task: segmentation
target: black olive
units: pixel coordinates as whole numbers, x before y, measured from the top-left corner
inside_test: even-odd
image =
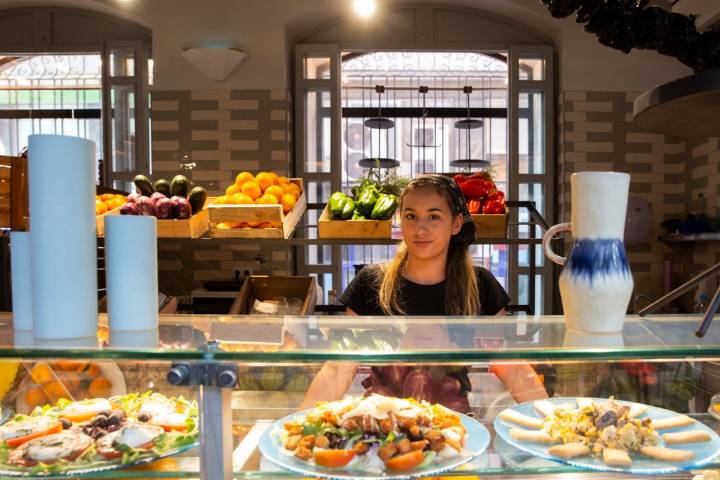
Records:
[[[67,430],[67,429],[71,428],[72,424],[72,423],[69,419],[65,418],[60,418],[59,421],[61,422],[63,429]]]
[[[111,411],[111,416],[117,416],[122,419],[123,418],[125,418],[125,412],[122,410],[118,409]]]
[[[107,420],[107,424],[108,426],[119,425],[122,421],[123,420],[122,416],[118,415],[114,412]]]
[[[608,410],[603,413],[601,417],[596,420],[595,423],[596,428],[601,429],[607,427],[611,425],[615,425],[618,419],[617,414],[612,410]]]
[[[138,420],[141,422],[149,422],[152,417],[149,413],[142,412],[144,413],[139,414],[138,416]]]
[[[110,416],[112,412],[108,410],[103,411],[97,413],[98,416],[102,416],[106,417]]]
[[[108,434],[109,433],[105,430],[101,428],[98,428],[94,429],[92,437],[96,439],[97,439],[104,436]]]

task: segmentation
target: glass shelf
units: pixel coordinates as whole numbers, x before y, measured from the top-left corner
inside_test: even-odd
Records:
[[[447,317],[367,317],[346,316],[272,317],[179,315],[161,316],[159,331],[129,333],[126,338],[111,336],[108,342],[91,339],[47,343],[12,332],[10,315],[0,316],[0,358],[53,358],[175,360],[213,360],[272,363],[276,362],[307,363],[331,361],[346,361],[376,363],[412,362],[478,362],[494,360],[620,360],[636,358],[668,359],[681,357],[720,358],[720,328],[712,325],[705,338],[697,338],[694,333],[701,319],[699,315],[658,315],[646,317],[628,316],[622,334],[583,334],[566,330],[562,316],[523,316],[461,318]],[[98,337],[107,337],[107,329],[102,327]],[[100,316],[99,325],[106,324],[106,317]]]

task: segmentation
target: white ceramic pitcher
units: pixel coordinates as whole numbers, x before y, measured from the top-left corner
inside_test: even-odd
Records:
[[[565,266],[560,276],[559,286],[567,327],[575,330],[604,333],[621,331],[633,289],[633,281],[626,255],[623,239],[628,199],[630,175],[624,173],[612,172],[582,172],[571,175],[571,222],[555,225],[546,232],[543,238],[543,247],[546,255],[551,261]],[[551,250],[550,241],[560,231],[571,231],[573,236],[571,248],[567,259],[556,254]]]

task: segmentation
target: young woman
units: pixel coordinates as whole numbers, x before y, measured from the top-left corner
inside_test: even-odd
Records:
[[[400,223],[404,241],[399,246],[396,256],[386,264],[366,267],[354,278],[340,299],[349,315],[477,316],[482,315],[505,315],[505,308],[510,302],[510,297],[489,271],[480,267],[474,267],[469,252],[469,245],[474,241],[474,225],[459,187],[452,179],[439,175],[425,175],[412,180],[402,194],[400,201]],[[351,384],[356,371],[353,365],[326,364],[311,385],[301,407],[312,407],[316,401],[340,398]],[[519,401],[547,396],[533,369],[525,364],[513,367],[494,368],[495,372]],[[466,343],[461,340],[473,337],[460,329],[441,325],[424,325],[404,334],[405,346],[418,348],[428,343],[436,348],[444,343]]]

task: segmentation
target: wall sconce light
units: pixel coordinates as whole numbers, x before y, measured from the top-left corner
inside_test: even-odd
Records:
[[[184,48],[181,53],[186,59],[210,80],[220,81],[224,80],[234,71],[236,67],[246,59],[248,55],[240,49],[220,47],[212,48],[204,48]]]

